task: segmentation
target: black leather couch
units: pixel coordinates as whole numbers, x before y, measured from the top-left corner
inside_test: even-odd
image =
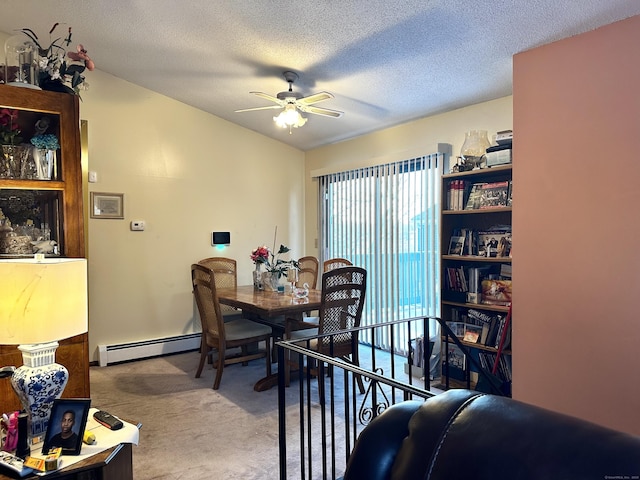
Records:
[[[640,479],[640,437],[619,432],[581,420],[510,399],[467,390],[454,389],[431,398],[425,402],[407,401],[392,406],[370,423],[361,434],[349,459],[344,480],[423,480],[479,480],[575,480]]]

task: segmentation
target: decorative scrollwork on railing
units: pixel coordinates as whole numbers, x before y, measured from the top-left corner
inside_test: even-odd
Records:
[[[377,416],[386,410],[390,406],[390,401],[378,382],[373,381],[371,378],[364,378],[365,381],[369,383],[361,404],[358,417],[361,425],[366,426]],[[376,389],[377,394],[381,396],[376,399],[383,398],[382,402],[378,401],[374,406],[367,406],[369,397],[373,395],[373,389]],[[384,370],[381,368],[377,368],[374,372],[380,375],[384,375]]]

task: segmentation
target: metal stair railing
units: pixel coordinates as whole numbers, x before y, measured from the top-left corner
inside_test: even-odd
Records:
[[[414,368],[405,356],[394,354],[395,345],[390,353],[368,345],[358,344],[353,346],[359,348],[360,367],[342,359],[318,353],[311,346],[322,338],[327,338],[331,345],[332,338],[346,331],[340,331],[330,334],[291,341],[284,340],[277,343],[278,360],[279,461],[281,480],[297,478],[306,479],[334,479],[341,476],[359,434],[368,423],[394,403],[411,399],[427,399],[435,394],[430,391],[429,358],[421,358],[422,364],[426,369],[426,376],[414,384]],[[368,330],[372,335],[376,329],[388,329],[389,338],[410,338],[410,335],[394,335],[397,328],[406,328],[407,332],[416,331],[416,321],[421,325],[424,338],[429,338],[429,316],[406,319],[359,327],[348,332]],[[285,368],[291,368],[291,363],[300,366],[295,375],[291,374],[290,387],[286,386]],[[365,382],[365,392],[361,394],[358,389],[358,376]],[[402,345],[402,352],[410,351],[410,346]],[[424,357],[429,355],[428,349],[424,349]],[[363,355],[366,350],[371,355]],[[354,342],[358,335],[353,334]]]

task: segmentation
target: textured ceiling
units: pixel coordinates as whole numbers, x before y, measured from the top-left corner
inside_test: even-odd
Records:
[[[98,1],[76,0],[0,0],[0,30],[8,33],[27,26],[43,38],[56,21],[73,27],[73,39],[86,47],[99,69],[304,150],[314,148],[423,117],[512,94],[512,54],[608,24],[640,13],[640,0],[435,0],[431,1],[335,0],[186,0],[120,0]],[[346,112],[339,120],[310,114],[306,125],[292,132],[277,128],[272,120],[275,110],[235,113],[237,109],[271,105],[268,101],[249,94],[252,90],[274,95],[288,88],[281,72],[293,70],[300,75],[293,89],[304,95],[326,90],[336,96],[317,105]]]

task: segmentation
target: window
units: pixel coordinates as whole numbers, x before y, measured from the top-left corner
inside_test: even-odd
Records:
[[[436,316],[439,312],[439,234],[440,178],[444,154],[435,154],[394,163],[327,175],[320,178],[321,261],[341,256],[366,269],[368,286],[362,320],[363,325],[419,316]],[[390,350],[389,338],[367,338],[364,334],[360,340]],[[401,339],[400,346],[408,345],[408,339]],[[437,331],[434,321],[429,331]],[[402,347],[400,353],[407,353]]]

